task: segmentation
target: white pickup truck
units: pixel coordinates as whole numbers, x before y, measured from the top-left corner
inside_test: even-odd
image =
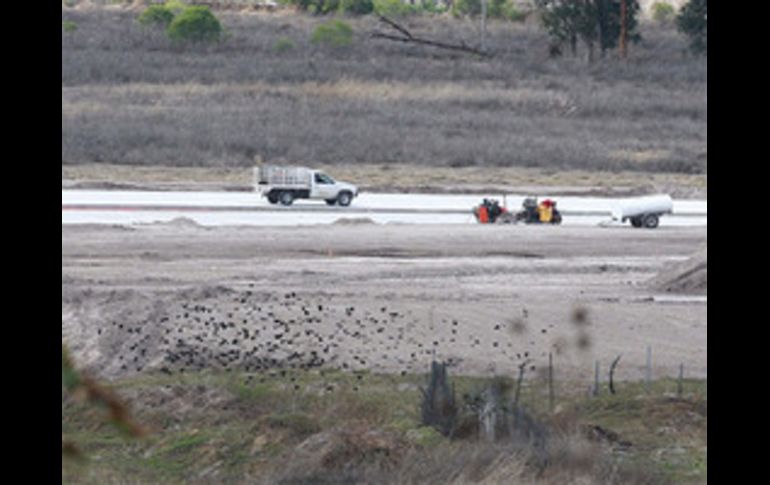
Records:
[[[264,164],[254,168],[254,182],[255,190],[268,199],[271,204],[281,203],[286,206],[291,205],[295,199],[306,199],[325,200],[328,205],[348,206],[357,195],[359,191],[356,186],[345,182],[337,181],[320,171],[304,167],[269,165]]]

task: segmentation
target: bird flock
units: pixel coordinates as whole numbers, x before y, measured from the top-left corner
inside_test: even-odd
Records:
[[[515,367],[524,361],[534,362],[536,349],[543,358],[548,351],[542,340],[536,341],[532,334],[546,335],[550,328],[529,331],[527,309],[522,309],[482,328],[448,317],[434,317],[434,308],[426,315],[416,315],[414,311],[395,308],[390,301],[367,305],[342,303],[339,297],[320,293],[274,292],[256,291],[252,283],[239,290],[230,288],[217,294],[171,299],[146,318],[116,318],[107,329],[97,328],[98,336],[109,340],[109,354],[120,375],[156,370],[168,374],[182,374],[210,369],[283,375],[290,371],[317,369],[335,369],[354,372],[367,370],[400,373],[424,373],[433,360],[443,361],[452,366],[460,366],[465,360],[496,361]]]

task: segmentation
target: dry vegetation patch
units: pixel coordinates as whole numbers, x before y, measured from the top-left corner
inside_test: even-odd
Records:
[[[130,475],[143,483],[217,481],[263,483],[338,483],[347,481],[373,483],[497,483],[515,481],[546,483],[677,483],[705,478],[706,413],[705,382],[687,381],[685,394],[678,399],[660,394],[673,383],[657,381],[650,392],[634,383],[622,383],[619,394],[590,398],[583,395],[561,394],[558,411],[548,414],[537,381],[527,381],[522,390],[538,421],[550,431],[545,446],[537,449],[525,442],[504,439],[493,444],[472,436],[459,439],[417,439],[427,431],[419,424],[418,395],[411,387],[426,381],[423,375],[392,376],[367,373],[362,381],[350,373],[313,373],[301,376],[304,388],[294,399],[288,383],[276,373],[255,374],[249,373],[194,373],[184,376],[146,375],[113,383],[117,391],[132,404],[138,419],[153,426],[152,434],[139,441],[122,438],[105,426],[94,426],[95,419],[89,410],[62,399],[63,434],[73,439],[87,455],[100,457],[79,468],[64,462],[63,478],[88,484]],[[483,387],[489,382],[487,378],[455,378],[458,395]],[[337,391],[312,391],[327,388],[333,382]],[[358,392],[343,391],[355,385],[359,387]]]
[[[174,46],[139,25],[132,10],[62,9],[63,20],[77,24],[76,32],[62,34],[62,164],[109,163],[138,166],[247,167],[256,159],[328,165],[405,164],[429,167],[524,167],[554,170],[624,171],[703,174],[706,170],[706,60],[685,56],[685,44],[672,27],[645,25],[641,31],[645,39],[625,64],[610,56],[592,65],[573,59],[549,59],[545,34],[535,25],[490,22],[488,42],[496,56],[487,60],[422,46],[399,45],[369,37],[378,27],[375,17],[345,19],[354,30],[353,44],[340,50],[311,43],[312,30],[324,19],[300,15],[244,15],[220,12],[229,36],[219,44],[194,48]],[[478,25],[457,19],[427,16],[408,19],[410,31],[435,38],[473,44],[478,37]],[[292,43],[292,49],[276,49],[279,40]]]

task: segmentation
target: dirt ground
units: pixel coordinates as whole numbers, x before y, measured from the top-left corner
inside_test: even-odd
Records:
[[[591,380],[596,359],[605,370],[614,357],[622,355],[615,378],[633,380],[643,378],[647,346],[651,346],[655,377],[676,376],[681,362],[688,377],[706,377],[706,307],[703,284],[697,288],[701,298],[657,299],[665,291],[651,284],[658,276],[682,265],[706,246],[706,228],[662,228],[652,231],[624,228],[503,226],[438,226],[339,224],[299,227],[201,227],[190,221],[178,220],[167,223],[136,226],[62,226],[62,337],[79,363],[104,378],[124,377],[150,371],[172,373],[211,368],[253,370],[280,367],[316,367],[393,372],[424,372],[433,358],[451,361],[456,373],[483,375],[514,372],[524,362],[539,375],[552,351],[557,378]]]

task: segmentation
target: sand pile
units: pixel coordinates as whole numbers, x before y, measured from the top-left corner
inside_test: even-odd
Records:
[[[657,275],[649,281],[650,287],[656,290],[675,293],[706,294],[707,290],[707,248],[705,247],[696,253],[689,259],[685,261],[667,266]]]
[[[165,221],[158,221],[142,224],[145,225],[160,227],[166,227],[172,229],[201,229],[205,227],[193,219],[183,216],[179,216],[172,219]]]
[[[371,218],[365,217],[344,217],[338,219],[333,222],[333,224],[340,225],[359,225],[376,224]]]

